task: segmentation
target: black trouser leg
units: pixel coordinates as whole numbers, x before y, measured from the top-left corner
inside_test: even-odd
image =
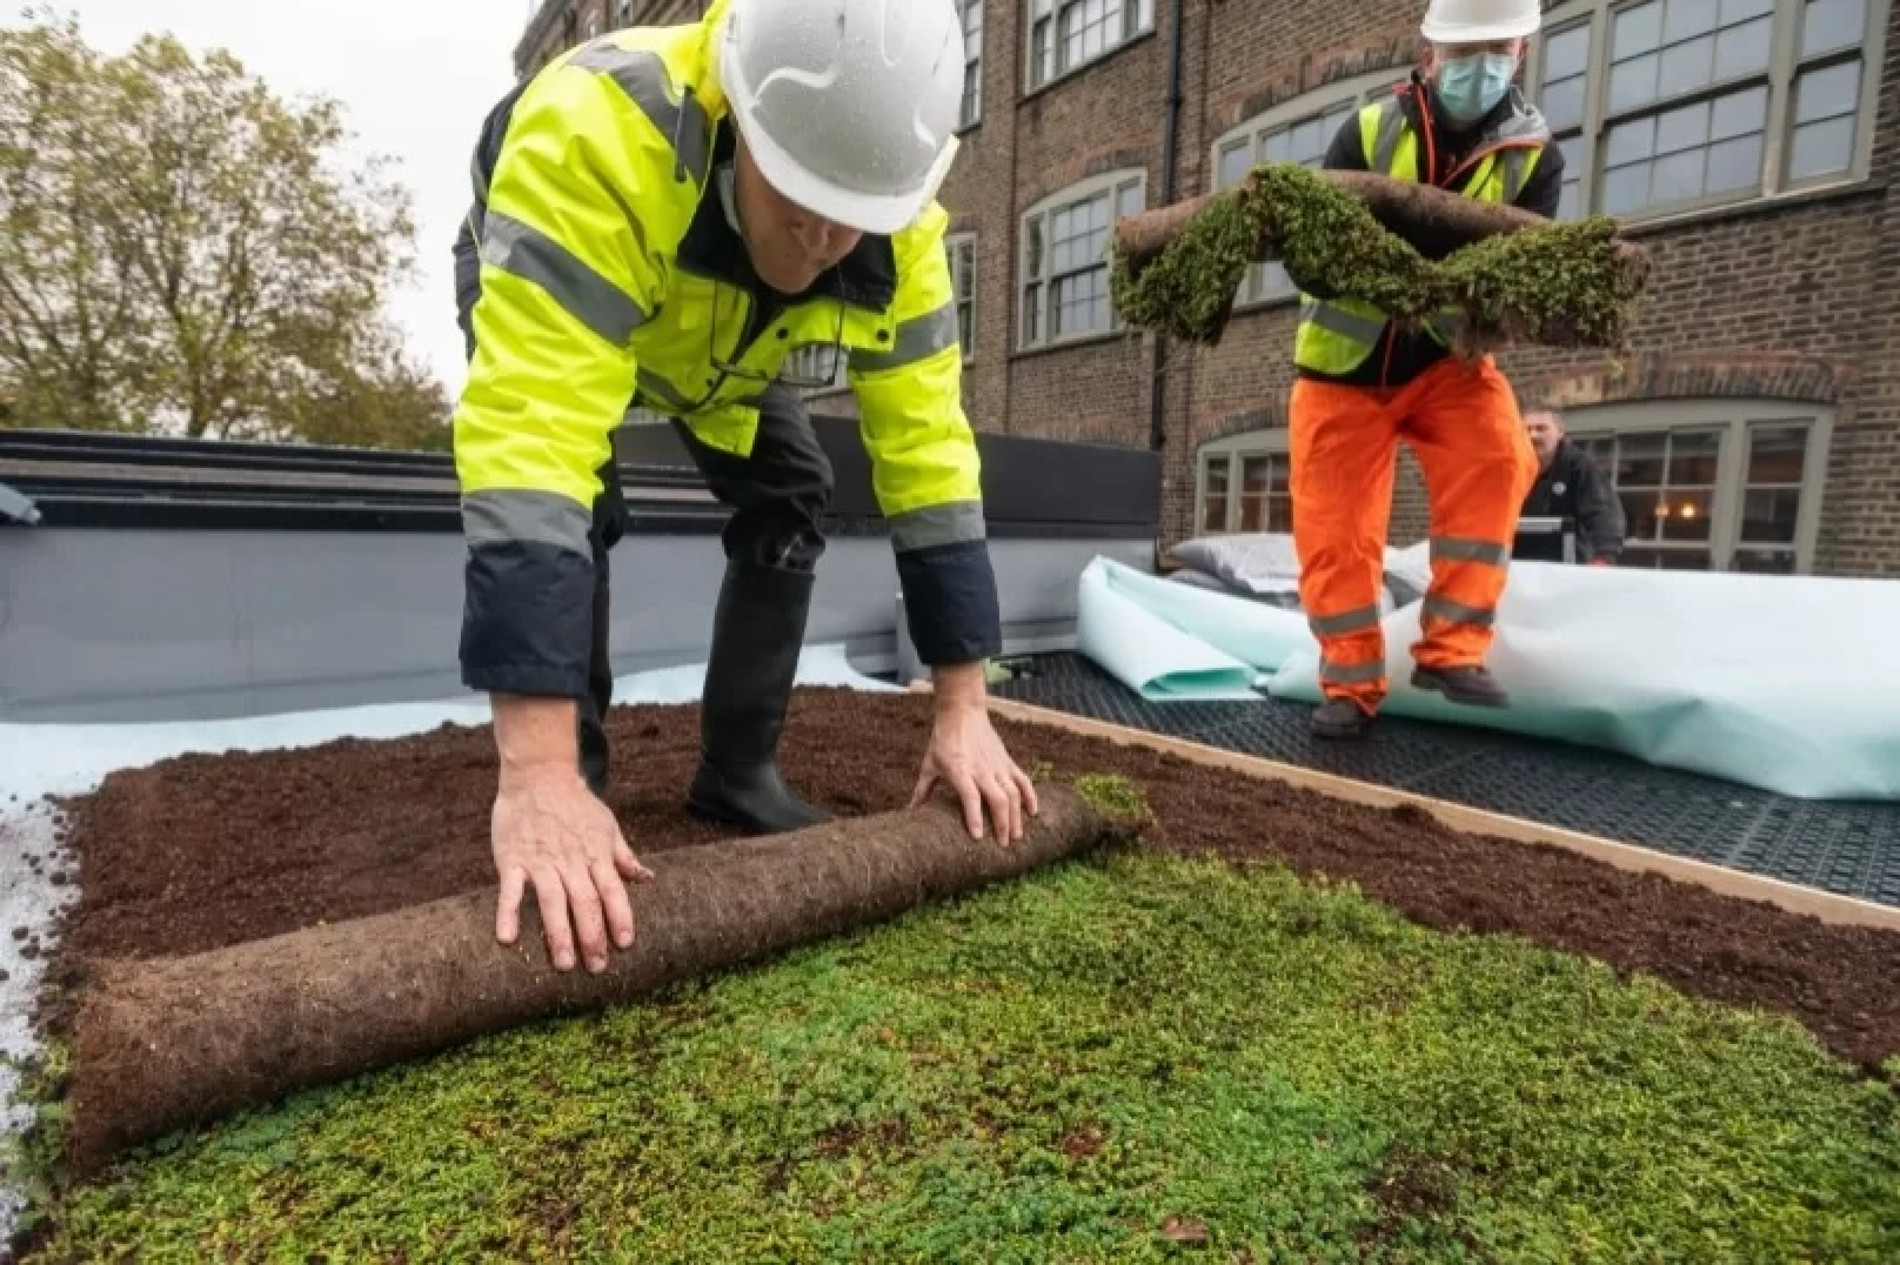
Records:
[[[610,602],[611,574],[609,552],[625,531],[625,502],[615,462],[612,458],[598,472],[605,486],[595,504],[590,539],[595,574],[589,671],[589,694],[578,705],[578,745],[582,773],[594,795],[605,800],[610,772],[610,747],[603,723],[612,700],[613,680],[610,632]]]
[[[727,564],[716,609],[702,707],[702,759],[688,794],[689,807],[700,816],[760,834],[803,828],[829,817],[790,793],[779,776],[777,752],[804,637],[817,564],[826,547],[820,524],[832,494],[832,470],[795,392],[779,384],[767,390],[752,455],[741,459],[703,445],[683,425],[678,428],[713,493],[733,511],[722,536]]]

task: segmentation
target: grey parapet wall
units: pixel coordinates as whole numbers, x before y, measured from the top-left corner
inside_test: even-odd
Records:
[[[0,721],[127,721],[205,719],[353,705],[466,697],[457,669],[464,555],[452,459],[445,455],[27,431],[0,431],[0,481],[15,512],[0,517]],[[1151,452],[985,434],[980,438],[991,541],[1009,655],[1073,646],[1078,576],[1097,554],[1150,569],[1158,532],[1158,462]],[[625,427],[616,440],[631,517],[630,535],[614,550],[613,663],[620,674],[704,660],[723,561],[718,533],[726,518],[667,426]],[[889,676],[907,659],[895,566],[854,419],[814,418],[838,479],[807,643],[842,643],[858,671]]]

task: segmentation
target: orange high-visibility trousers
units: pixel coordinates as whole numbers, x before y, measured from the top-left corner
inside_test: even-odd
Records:
[[[1491,644],[1495,609],[1504,591],[1508,562],[1523,503],[1539,470],[1508,383],[1489,356],[1468,364],[1448,357],[1400,389],[1362,388],[1302,378],[1292,388],[1289,419],[1293,532],[1301,566],[1300,596],[1321,651],[1320,682],[1325,698],[1349,697],[1371,714],[1388,692],[1379,609],[1398,440],[1405,440],[1420,463],[1429,498],[1431,582],[1421,610],[1422,638],[1412,649],[1414,660],[1427,669],[1481,664]]]

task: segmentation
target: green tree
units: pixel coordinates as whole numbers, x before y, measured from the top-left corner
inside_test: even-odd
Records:
[[[383,308],[389,292],[412,275],[414,229],[407,190],[387,176],[388,158],[351,158],[340,105],[327,98],[286,102],[223,50],[195,56],[169,36],[147,36],[123,56],[108,58],[86,44],[75,20],[29,7],[26,27],[0,32],[0,397],[10,398],[12,425],[181,433],[194,437],[294,439],[396,447],[445,447],[450,406],[445,390],[409,358]]]

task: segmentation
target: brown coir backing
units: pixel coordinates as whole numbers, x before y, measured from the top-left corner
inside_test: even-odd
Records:
[[[999,729],[1024,768],[1046,760],[1058,774],[1119,773],[1140,783],[1157,818],[1149,846],[1247,863],[1272,862],[1357,883],[1371,896],[1432,927],[1518,934],[1550,947],[1587,953],[1623,970],[1651,973],[1692,994],[1792,1014],[1842,1057],[1871,1070],[1900,1049],[1900,933],[1835,926],[1660,877],[1636,875],[1559,850],[1458,834],[1416,810],[1380,810],[1051,727],[999,720]],[[487,728],[446,728],[398,741],[343,741],[299,751],[185,757],[111,776],[97,792],[71,802],[69,839],[78,852],[81,893],[55,964],[57,978],[74,987],[101,956],[183,954],[456,895],[494,882],[488,832],[495,772]],[[930,697],[817,689],[796,694],[782,755],[790,782],[839,815],[897,809],[909,799],[929,734]],[[611,802],[642,857],[717,837],[680,807],[698,744],[696,706],[615,708],[608,723],[616,754]]]

